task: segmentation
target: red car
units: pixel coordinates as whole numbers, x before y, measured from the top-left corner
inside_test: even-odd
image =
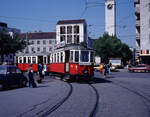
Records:
[[[138,64],[140,65],[129,67],[128,70],[130,72],[150,72],[150,66],[145,64]]]

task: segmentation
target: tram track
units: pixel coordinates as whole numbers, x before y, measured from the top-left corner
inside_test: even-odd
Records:
[[[88,84],[94,91],[95,92],[96,100],[92,110],[90,113],[89,117],[94,117],[96,113],[98,106],[99,99],[99,95],[97,90],[92,84]]]
[[[32,108],[24,112],[17,116],[18,117],[24,117],[28,116],[33,117],[46,117],[47,116],[56,110],[70,97],[72,93],[73,89],[72,85],[70,83],[64,82],[69,86],[69,90],[67,94],[67,95],[54,105],[51,107],[50,106],[50,105],[47,106],[41,109],[42,108],[38,109],[41,111],[34,112],[38,107],[39,106],[43,105],[49,102],[50,98],[44,101],[43,101],[40,103],[33,105]]]
[[[147,109],[149,117],[150,115],[150,99],[145,96],[141,93],[136,90],[129,88],[127,86],[121,85],[124,84],[130,85],[129,84],[119,81],[115,82],[113,82],[113,84],[127,90],[132,93],[140,97],[142,100]],[[149,102],[149,106],[148,104]]]
[[[70,89],[66,97],[65,97],[51,108],[49,109],[47,109],[47,111],[43,113],[40,117],[45,117],[52,113],[52,112],[56,110],[68,99],[69,99],[70,95],[71,96],[73,89],[72,85],[70,83],[66,83],[69,85]]]

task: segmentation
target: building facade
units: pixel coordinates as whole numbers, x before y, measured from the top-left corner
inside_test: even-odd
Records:
[[[134,1],[135,9],[136,25],[136,45],[137,53],[140,59],[138,60],[141,62],[146,64],[150,64],[150,1],[148,0],[136,0]]]
[[[106,32],[110,35],[116,35],[116,4],[115,0],[105,0],[105,32]]]
[[[56,39],[56,32],[37,32],[35,33],[26,33],[28,34],[24,33],[20,34],[19,37],[24,39],[28,42],[26,48],[21,52],[19,52],[18,51],[17,56],[20,55],[31,54],[38,55],[42,55],[46,54],[44,55],[51,53],[52,50],[54,45],[55,45]]]
[[[7,34],[11,36],[13,39],[14,34],[19,34],[20,32],[20,30],[15,28],[9,28],[7,24],[8,23],[0,22],[0,32],[3,33]],[[7,64],[13,64],[14,62],[14,54],[10,54],[8,55],[4,55],[4,59],[3,62]],[[4,64],[1,62],[1,55],[0,58],[0,64]]]
[[[83,42],[83,43],[87,44],[87,25],[85,20],[84,19],[80,19],[78,20],[61,20],[57,22],[56,29],[56,35],[57,43],[64,42],[66,44],[78,44]]]

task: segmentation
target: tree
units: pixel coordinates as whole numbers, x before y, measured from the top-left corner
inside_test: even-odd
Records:
[[[96,56],[100,56],[102,60],[102,62],[108,62],[109,58],[122,58],[122,59],[124,62],[132,58],[132,53],[128,46],[128,45],[125,44],[121,42],[122,41],[115,36],[111,36],[106,33],[104,33],[103,37],[101,37],[97,40],[96,40],[94,44],[95,54]]]
[[[25,40],[24,39],[20,39],[19,40],[18,35],[14,35],[13,38],[9,35],[3,32],[0,32],[0,49],[1,63],[3,63],[4,59],[4,55],[6,55],[10,54],[15,53],[19,50],[21,50],[25,48]]]

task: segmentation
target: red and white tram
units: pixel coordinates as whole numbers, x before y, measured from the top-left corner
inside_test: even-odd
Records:
[[[53,74],[61,74],[59,75],[64,76],[69,75],[71,79],[73,77],[78,77],[83,76],[85,75],[89,77],[93,76],[94,72],[93,66],[94,64],[94,53],[92,49],[89,49],[83,46],[79,45],[69,45],[68,47],[66,46],[67,47],[57,49],[51,54],[50,59],[50,72]]]
[[[46,65],[47,69],[47,71],[49,71],[50,57],[49,55],[40,55],[42,54],[38,55],[34,53],[35,54],[28,54],[20,55],[16,56],[15,60],[16,58],[16,64],[17,64],[19,69],[22,71],[28,71],[29,68],[32,64],[32,68],[34,72],[37,72],[38,70],[38,64],[41,63],[44,65]]]

